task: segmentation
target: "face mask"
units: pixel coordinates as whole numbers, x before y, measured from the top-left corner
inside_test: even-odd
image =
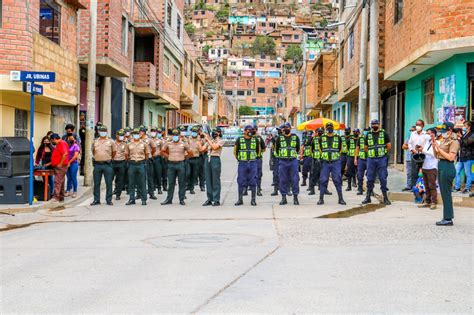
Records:
[[[291,132],[292,131],[288,129],[284,129],[283,131],[285,135],[289,135]]]
[[[180,132],[181,137],[182,136],[185,136],[185,133],[184,132]]]
[[[423,128],[420,126],[416,126],[415,128],[417,132],[422,131]]]
[[[421,177],[419,178],[423,177],[423,173],[418,173],[418,177]]]
[[[162,134],[160,133],[158,134],[157,135],[158,138],[162,138]]]
[[[372,126],[372,130],[374,131],[378,131],[379,127],[377,126]]]
[[[68,137],[69,136],[72,136],[74,134],[71,132],[67,132]]]
[[[99,131],[99,136],[102,137],[106,137],[107,136],[107,132],[102,132],[104,131],[100,132]]]
[[[247,136],[253,136],[254,135],[253,131],[249,131],[247,134],[249,135]]]
[[[363,134],[365,136],[367,136],[368,132],[369,131],[364,131]]]
[[[212,134],[212,138],[217,138],[218,137],[218,133],[216,132],[212,132],[211,136]]]
[[[322,132],[318,132],[317,134],[318,136],[322,136],[324,134]]]
[[[125,140],[124,139],[124,136],[120,136],[117,138],[121,141]]]
[[[350,130],[349,132],[345,132],[345,135],[348,136],[350,135]]]
[[[197,137],[197,132],[192,132],[191,135],[194,139],[195,138]]]
[[[359,137],[359,135],[360,134],[356,133],[355,132],[354,137]]]
[[[179,136],[175,135],[175,137],[174,135],[172,139],[173,141],[174,142],[178,142],[179,140]]]
[[[138,134],[134,134],[133,137],[133,139],[138,140],[140,137],[140,135]]]
[[[74,143],[74,141],[69,140],[68,142],[69,146],[72,146]]]
[[[150,133],[151,137],[154,137],[152,138],[156,137],[157,133],[156,132],[152,132]]]
[[[467,132],[467,128],[464,127],[463,129],[463,133],[466,133]]]
[[[330,127],[326,129],[327,133],[333,133],[334,129],[331,127]]]

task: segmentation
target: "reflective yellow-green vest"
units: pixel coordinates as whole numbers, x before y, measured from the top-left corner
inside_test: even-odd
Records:
[[[349,142],[348,151],[347,153],[348,157],[354,157],[355,155],[356,144],[357,138],[355,136],[350,136],[349,138]]]
[[[334,161],[339,159],[340,157],[340,151],[339,147],[340,141],[341,141],[339,136],[337,135],[333,135],[333,142],[331,147],[329,147],[328,142],[328,138],[329,138],[325,133],[321,138],[321,159],[325,161]]]
[[[340,137],[342,138],[341,154],[346,154],[348,153],[347,142],[346,143],[347,137],[345,136]]]
[[[285,136],[280,136],[279,141],[280,141],[279,158],[287,159],[288,158],[297,158],[298,154],[297,149],[297,136],[293,134],[290,138],[290,144],[288,147],[287,143],[286,138]]]
[[[385,130],[381,129],[377,132],[379,135],[377,143],[375,143],[374,138],[374,133],[375,132],[371,131],[367,134],[367,143],[368,149],[367,154],[369,158],[383,157],[387,154],[387,150],[385,141],[384,132],[384,131]]]
[[[311,151],[310,141],[306,141],[304,148],[303,156],[306,157],[310,157],[312,156]]]
[[[359,153],[358,157],[364,160],[366,159],[365,144],[365,138],[364,136],[360,136],[359,139],[360,143],[359,141],[360,146],[359,149]]]
[[[319,160],[321,156],[320,148],[319,144],[320,140],[320,137],[314,137],[313,140],[312,155],[313,159]]]
[[[257,141],[255,137],[251,137],[250,147],[247,146],[246,138],[242,137],[241,137],[239,141],[239,148],[237,156],[238,161],[249,161],[257,159]]]

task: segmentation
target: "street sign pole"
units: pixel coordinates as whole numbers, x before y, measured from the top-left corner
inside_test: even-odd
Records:
[[[33,90],[32,90],[30,94],[30,149],[29,171],[29,195],[28,197],[29,205],[33,205],[33,169],[34,165],[33,161],[35,160],[33,159],[34,149],[34,104],[35,94]],[[34,82],[31,82],[32,87],[34,84]]]

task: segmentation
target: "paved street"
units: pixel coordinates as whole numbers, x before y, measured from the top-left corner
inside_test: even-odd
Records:
[[[1,313],[220,313],[224,312],[243,313],[364,312],[473,313],[473,208],[456,208],[454,227],[435,227],[434,222],[441,218],[441,210],[418,209],[409,203],[397,202],[372,212],[344,218],[317,218],[323,215],[358,207],[362,199],[353,192],[345,195],[348,206],[338,206],[335,194],[326,198],[326,206],[316,206],[317,197],[302,193],[299,206],[278,206],[279,197],[271,197],[271,175],[265,161],[264,196],[257,199],[258,207],[251,207],[246,197],[244,207],[236,207],[236,163],[227,147],[223,161],[223,207],[201,207],[206,194],[187,195],[187,205],[166,206],[159,205],[165,196],[144,206],[126,207],[124,198],[113,206],[88,207],[90,200],[84,200],[74,207],[59,211],[42,211],[32,214],[19,214],[15,217],[0,216],[1,221],[13,224],[34,223],[28,226],[1,232]]]

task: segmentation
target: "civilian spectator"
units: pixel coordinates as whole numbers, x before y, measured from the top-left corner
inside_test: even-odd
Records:
[[[52,131],[48,131],[46,135],[47,138],[50,139],[52,134],[54,134],[54,132]]]
[[[416,121],[415,131],[411,133],[408,143],[408,148],[412,154],[419,153],[425,145],[426,142],[429,141],[429,137],[427,136],[425,131],[423,130],[424,126],[424,121],[420,119]],[[413,187],[417,180],[420,169],[422,165],[418,163],[412,159],[411,172],[411,181],[410,186]]]
[[[80,152],[80,148],[75,140],[73,134],[67,138],[69,149],[68,157],[69,163],[68,161],[67,180],[67,187],[65,195],[66,197],[70,195],[71,189],[72,191],[71,197],[74,198],[77,196],[77,191],[78,183],[77,179],[78,167],[78,157]]]
[[[408,142],[412,133],[415,131],[415,126],[411,126],[413,127],[410,127],[410,131],[409,135],[404,143],[402,147],[402,149],[406,151],[405,155],[406,169],[406,187],[401,191],[411,191],[413,187],[412,184],[412,153],[408,148]]]
[[[463,193],[467,194],[470,193],[472,180],[472,167],[474,160],[474,131],[471,131],[472,120],[464,123],[464,127],[463,134],[460,138],[460,148],[459,159],[456,165],[455,191],[461,191],[461,175],[463,169],[464,171],[466,180],[464,189]]]
[[[80,137],[74,132],[75,130],[75,126],[72,124],[67,124],[65,128],[66,133],[67,134],[63,135],[62,140],[66,141],[66,142],[68,141],[68,137],[73,136],[75,140],[79,147],[80,149],[81,141]]]
[[[422,167],[422,171],[425,188],[425,200],[424,204],[418,206],[420,207],[429,207],[433,210],[436,209],[437,201],[437,182],[438,164],[438,160],[435,155],[433,148],[432,141],[439,143],[436,139],[437,134],[436,129],[432,128],[427,130],[427,134],[430,138],[431,141],[426,142],[424,148],[423,146],[422,152],[425,156],[425,158]]]
[[[42,165],[41,166],[46,169],[51,169],[51,159],[53,148],[51,144],[50,140],[48,136],[44,136],[42,140],[41,144],[37,151],[35,160],[35,164],[38,166]]]
[[[54,173],[54,186],[53,201],[60,202],[64,201],[64,186],[65,176],[67,171],[69,148],[66,142],[60,138],[59,134],[52,134],[51,137],[52,142],[55,146],[53,151],[51,160]]]

